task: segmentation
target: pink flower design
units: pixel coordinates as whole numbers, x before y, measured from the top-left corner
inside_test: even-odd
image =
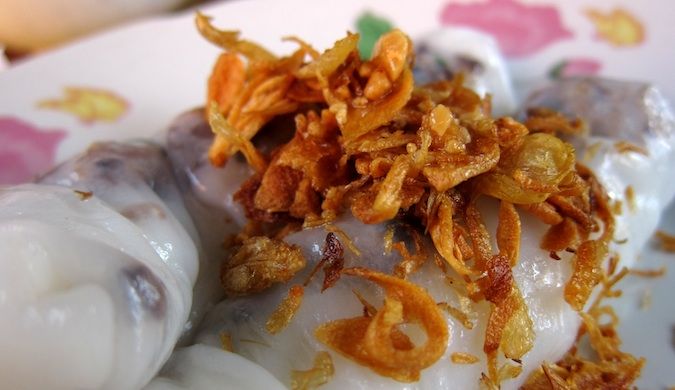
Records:
[[[493,35],[498,42],[503,53],[511,57],[519,57],[531,54],[557,41],[570,38],[574,35],[563,25],[556,7],[544,5],[524,5],[512,0],[489,0],[485,2],[465,4],[450,3],[445,6],[441,13],[441,23],[451,25],[461,25],[475,28]]]
[[[598,74],[602,67],[602,63],[592,58],[578,58],[565,59],[553,66],[549,73],[551,78],[555,78],[573,76],[590,75],[594,75]]]
[[[29,181],[52,166],[54,162],[56,147],[66,137],[67,133],[60,130],[46,130],[38,129],[19,119],[10,117],[0,117],[0,184],[16,184]]]

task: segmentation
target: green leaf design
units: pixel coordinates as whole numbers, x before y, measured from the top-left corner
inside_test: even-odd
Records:
[[[360,37],[358,46],[361,58],[364,59],[368,59],[371,57],[374,46],[378,38],[385,33],[393,29],[393,24],[386,19],[378,16],[369,11],[366,11],[359,16],[356,21],[356,27]]]
[[[567,61],[565,60],[561,60],[552,66],[550,70],[548,72],[548,77],[551,79],[556,80],[561,78],[563,70],[567,65]]]

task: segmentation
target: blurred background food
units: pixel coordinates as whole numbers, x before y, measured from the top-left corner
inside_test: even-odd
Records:
[[[0,0],[0,54],[4,46],[8,58],[13,59],[34,52],[52,48],[79,37],[142,17],[179,10],[204,1],[194,0]],[[4,57],[0,56],[0,69],[2,69]]]
[[[8,62],[5,56],[4,55],[4,48],[0,43],[0,71],[1,71],[8,67]]]

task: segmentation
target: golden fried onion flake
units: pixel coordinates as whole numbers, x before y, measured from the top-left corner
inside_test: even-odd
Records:
[[[433,300],[426,291],[410,282],[391,276],[363,268],[348,268],[343,270],[343,275],[357,276],[378,284],[386,293],[384,304],[372,317],[358,317],[333,321],[320,325],[315,331],[316,337],[322,342],[348,358],[381,374],[403,382],[419,381],[420,371],[438,361],[446,349],[449,335],[445,319]],[[396,327],[404,323],[415,323],[421,326],[428,338],[422,346],[415,346],[405,334]]]
[[[291,390],[313,390],[330,381],[334,374],[334,368],[331,356],[327,351],[321,351],[316,354],[313,367],[308,370],[293,370],[291,373]]]
[[[274,284],[288,281],[300,270],[305,267],[306,261],[300,249],[296,246],[288,244],[281,240],[272,239],[262,236],[256,236],[245,240],[229,259],[222,264],[221,271],[221,282],[226,292],[233,296],[250,294],[260,292]]]
[[[265,326],[267,331],[272,334],[276,334],[286,328],[299,309],[304,295],[304,290],[302,286],[298,285],[293,285],[289,290],[288,294],[270,316]]]

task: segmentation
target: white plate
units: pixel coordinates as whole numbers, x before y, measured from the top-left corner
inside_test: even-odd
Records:
[[[231,29],[240,29],[245,37],[257,41],[279,53],[287,53],[294,49],[292,44],[280,42],[280,36],[297,35],[323,50],[348,30],[356,31],[356,22],[367,10],[408,32],[414,39],[446,23],[465,24],[494,33],[505,51],[520,96],[532,86],[556,73],[595,73],[610,77],[652,82],[659,86],[670,101],[675,101],[675,79],[672,74],[675,52],[672,48],[675,26],[671,19],[675,12],[675,2],[669,1],[581,1],[482,0],[468,1],[368,1],[346,0],[335,2],[296,0],[280,2],[251,0],[212,4],[202,10],[215,17],[216,25]],[[81,150],[94,140],[151,136],[162,131],[175,115],[204,102],[206,80],[218,51],[199,36],[194,27],[192,11],[171,17],[150,20],[115,30],[33,58],[0,74],[0,184],[22,181]],[[639,387],[654,389],[675,385],[675,302],[669,289],[675,284],[675,275],[670,271],[665,278],[638,281],[633,277],[632,286],[620,301],[628,313],[620,328],[627,350],[648,359]],[[655,251],[651,246],[646,248],[638,265],[642,268],[666,266],[675,271],[673,256]],[[675,208],[671,207],[664,221],[664,229],[675,233]],[[652,294],[650,310],[639,309],[644,294]],[[68,87],[74,94],[65,100]]]

